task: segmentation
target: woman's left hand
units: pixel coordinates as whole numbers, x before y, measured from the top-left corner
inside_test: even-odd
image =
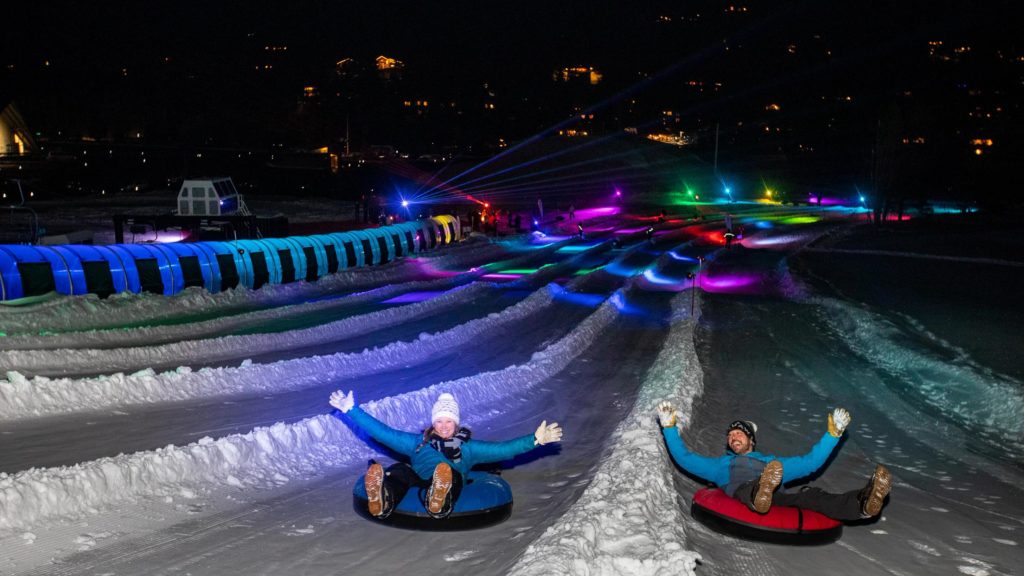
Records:
[[[535,445],[544,445],[548,443],[560,441],[562,437],[562,428],[555,422],[548,425],[545,419],[539,426],[535,433]]]

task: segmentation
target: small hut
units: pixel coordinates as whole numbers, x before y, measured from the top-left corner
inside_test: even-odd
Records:
[[[237,190],[230,177],[196,179],[184,181],[178,195],[178,214],[184,216],[215,216],[237,214],[240,209],[240,198]]]

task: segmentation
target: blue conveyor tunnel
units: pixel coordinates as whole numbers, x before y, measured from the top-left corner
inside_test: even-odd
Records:
[[[0,245],[0,301],[14,301],[55,292],[66,295],[96,294],[103,297],[122,292],[174,295],[189,287],[201,287],[212,293],[240,286],[255,290],[267,284],[284,284],[299,281],[310,282],[347,268],[378,265],[454,242],[462,235],[459,220],[453,216],[442,215],[426,219],[376,228],[307,236],[250,240],[100,245],[60,245],[56,246]]]

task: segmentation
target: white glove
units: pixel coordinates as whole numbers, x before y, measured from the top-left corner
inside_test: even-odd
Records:
[[[840,407],[835,409],[832,413],[829,414],[829,433],[835,437],[841,437],[847,427],[852,419],[850,413],[845,409]]]
[[[677,411],[669,401],[663,401],[657,406],[656,411],[659,423],[664,428],[675,427],[677,420]]]
[[[346,413],[354,407],[354,401],[353,392],[350,390],[346,396],[340,389],[331,394],[329,401],[330,405],[334,407],[343,413]]]
[[[546,420],[540,424],[535,433],[535,445],[544,445],[548,443],[560,441],[562,437],[562,428],[555,422],[549,425],[548,425]]]

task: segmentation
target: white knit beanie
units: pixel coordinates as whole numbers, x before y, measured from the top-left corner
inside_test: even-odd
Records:
[[[450,393],[441,393],[432,408],[431,423],[436,422],[439,418],[446,417],[452,419],[457,426],[460,420],[459,413],[459,407],[455,398]]]

